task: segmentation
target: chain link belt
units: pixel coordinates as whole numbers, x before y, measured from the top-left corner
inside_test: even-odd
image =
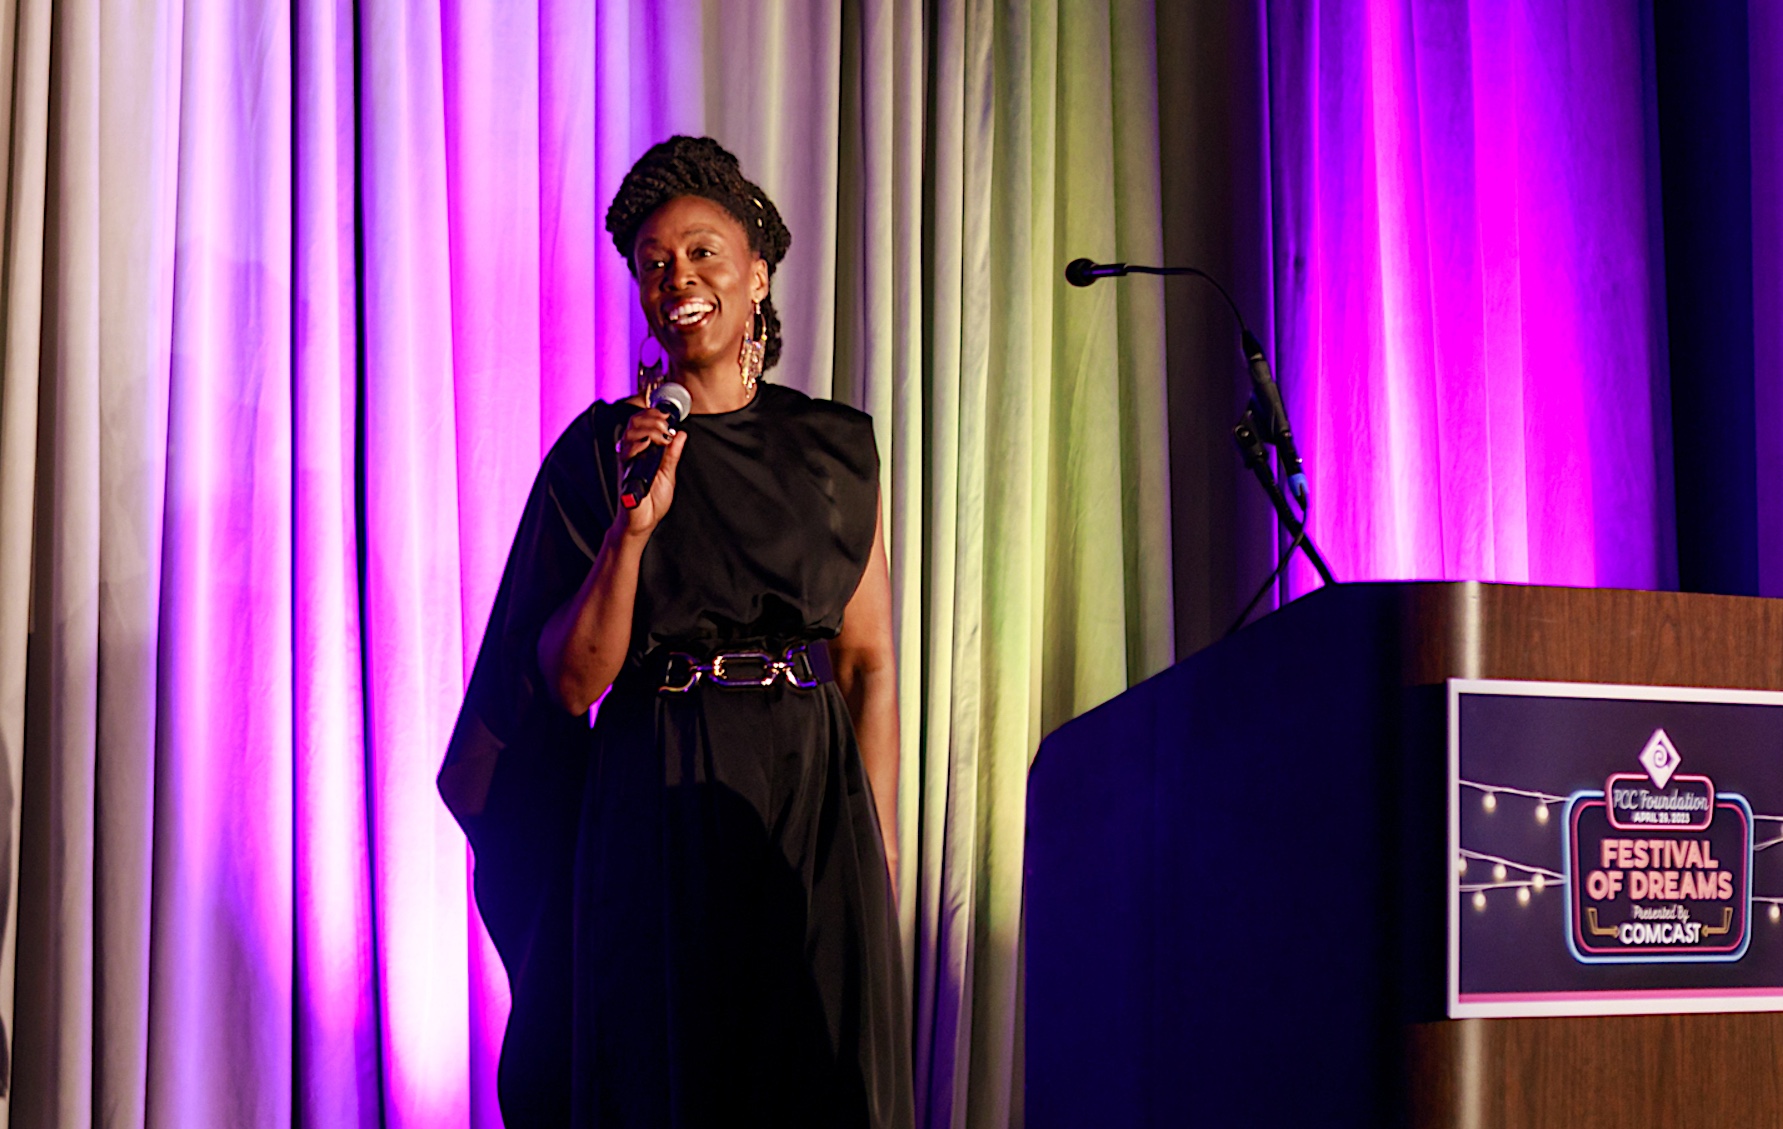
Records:
[[[686,693],[703,680],[724,688],[766,688],[782,677],[793,687],[808,690],[835,679],[826,640],[789,645],[777,655],[769,650],[743,650],[718,652],[705,661],[684,652],[670,652],[666,658],[660,693]]]

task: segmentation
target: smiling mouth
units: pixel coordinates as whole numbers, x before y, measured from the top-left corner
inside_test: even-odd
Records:
[[[702,298],[690,298],[674,303],[663,308],[663,318],[666,326],[681,333],[703,324],[709,319],[716,309],[714,303]]]

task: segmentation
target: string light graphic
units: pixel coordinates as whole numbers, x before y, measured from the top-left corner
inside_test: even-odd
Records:
[[[1542,892],[1551,880],[1558,881],[1563,877],[1559,872],[1545,868],[1532,866],[1499,856],[1463,848],[1458,859],[1458,870],[1463,876],[1467,873],[1470,860],[1490,864],[1491,881],[1462,883],[1459,890],[1464,894],[1471,894],[1471,903],[1476,911],[1484,911],[1488,906],[1487,891],[1499,889],[1515,889],[1518,904],[1528,906],[1533,894]]]
[[[1754,853],[1765,850],[1783,843],[1783,834],[1779,834],[1769,839],[1754,843],[1753,848]],[[1775,823],[1783,824],[1783,816],[1763,815],[1753,815],[1754,821],[1769,821]]]
[[[1464,878],[1469,872],[1469,860],[1491,864],[1489,882],[1460,882],[1459,893],[1468,897],[1475,911],[1485,912],[1489,903],[1487,891],[1502,889],[1514,890],[1518,906],[1528,907],[1534,895],[1542,893],[1550,881],[1559,882],[1565,877],[1556,871],[1462,847],[1457,860],[1457,873]],[[1514,796],[1534,801],[1531,814],[1537,823],[1546,826],[1551,820],[1550,806],[1567,802],[1568,797],[1522,788],[1462,779],[1457,784],[1479,792],[1481,808],[1487,815],[1497,815],[1500,796]],[[1783,815],[1753,814],[1753,821],[1767,821],[1775,826],[1776,835],[1753,844],[1752,851],[1757,853],[1783,844]],[[1783,897],[1752,894],[1751,902],[1766,905],[1768,919],[1774,924],[1783,924]]]
[[[1482,793],[1481,804],[1484,811],[1490,814],[1497,812],[1500,795],[1516,796],[1534,800],[1533,815],[1537,823],[1545,825],[1550,821],[1550,805],[1565,802],[1566,797],[1542,792],[1508,786],[1488,784],[1466,780],[1459,780],[1461,786],[1474,789]]]

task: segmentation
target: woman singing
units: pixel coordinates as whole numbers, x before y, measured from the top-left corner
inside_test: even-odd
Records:
[[[774,205],[716,142],[679,136],[650,149],[629,172],[607,214],[607,228],[631,270],[663,366],[639,366],[640,396],[591,406],[558,439],[538,475],[513,545],[439,782],[476,852],[476,899],[509,974],[514,1000],[498,1074],[501,1105],[509,1126],[911,1126],[913,1117],[904,995],[893,903],[898,741],[888,573],[879,522],[878,459],[868,416],[761,380],[783,346],[768,286],[791,238]],[[653,444],[662,448],[660,472],[631,509],[619,501],[625,465]],[[692,413],[675,428],[647,399],[663,379],[686,387]],[[584,715],[604,693],[592,731]]]

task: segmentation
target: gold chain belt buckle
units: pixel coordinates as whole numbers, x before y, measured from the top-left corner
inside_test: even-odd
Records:
[[[660,691],[666,693],[684,693],[689,691],[704,677],[723,688],[766,688],[782,675],[795,688],[812,689],[821,684],[812,668],[805,644],[794,644],[779,658],[765,651],[740,651],[719,653],[706,663],[700,663],[693,656],[679,652],[670,653],[669,668]],[[760,673],[752,676],[732,673],[729,668],[742,661],[759,665]],[[672,681],[678,663],[685,663],[686,674],[677,682]],[[807,675],[801,675],[794,660],[805,656]]]

